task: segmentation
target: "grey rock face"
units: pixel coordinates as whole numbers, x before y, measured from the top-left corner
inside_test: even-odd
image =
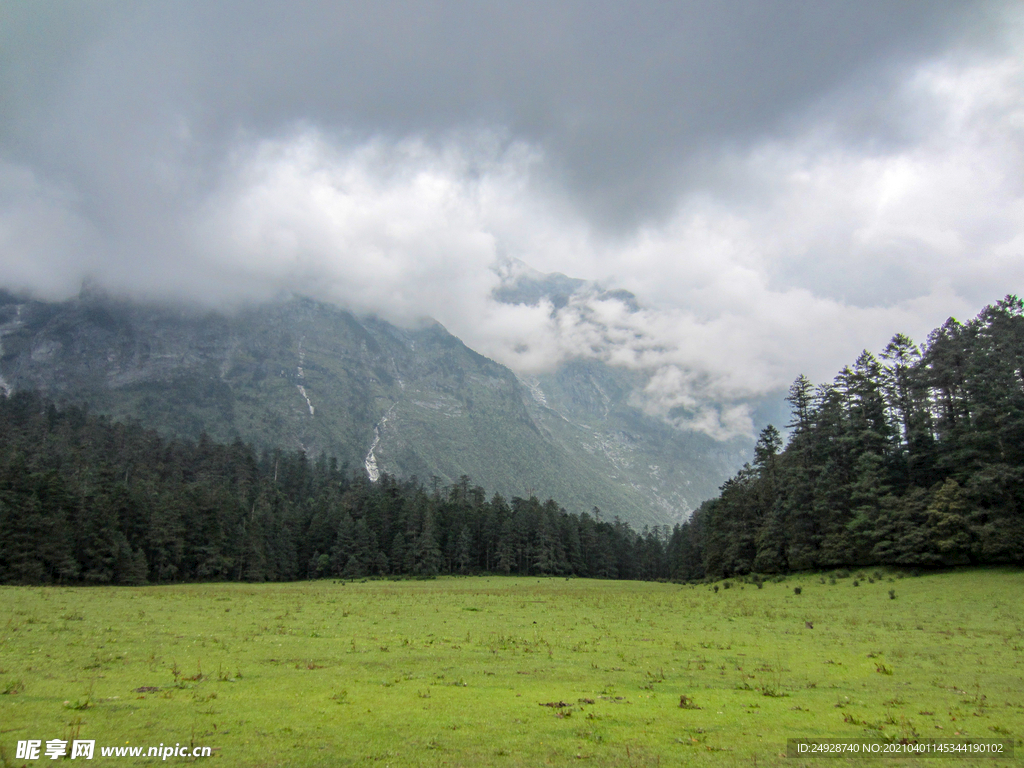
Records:
[[[681,519],[737,468],[749,446],[717,443],[706,436],[682,433],[632,408],[627,401],[635,383],[630,372],[591,362],[569,362],[553,374],[522,382],[508,369],[470,350],[436,322],[408,331],[374,318],[361,318],[327,305],[299,298],[253,307],[228,314],[144,305],[87,295],[59,304],[0,297],[0,390],[37,389],[58,401],[87,402],[91,409],[118,418],[133,418],[166,434],[195,440],[203,432],[220,441],[240,439],[257,445],[332,454],[353,469],[451,483],[466,475],[490,492],[555,499],[573,512],[596,507],[635,525],[672,523]]]

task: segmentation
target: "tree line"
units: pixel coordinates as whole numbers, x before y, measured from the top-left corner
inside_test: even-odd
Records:
[[[448,487],[433,481],[429,489],[414,478],[403,482],[385,473],[376,483],[325,456],[310,460],[303,451],[257,451],[244,443],[220,444],[203,437],[196,442],[167,439],[133,421],[117,422],[78,406],[60,408],[33,391],[0,396],[0,583],[134,584],[224,580],[273,581],[331,577],[402,576],[429,577],[447,573],[547,574],[640,579],[664,578],[671,572],[666,557],[669,529],[664,527],[637,532],[618,520],[604,520],[596,508],[592,514],[570,514],[552,500],[489,497],[467,477]]]
[[[595,510],[571,515],[551,499],[489,497],[466,476],[450,486],[384,475],[375,483],[324,455],[311,461],[303,451],[257,450],[247,444],[168,439],[134,421],[116,422],[77,406],[59,407],[33,391],[0,396],[0,583],[132,584],[222,580],[254,581],[486,573],[690,580],[850,566],[947,566],[974,563],[1024,563],[1024,302],[1011,295],[964,325],[951,318],[920,346],[898,333],[877,358],[865,351],[830,384],[815,386],[801,375],[789,390],[792,418],[788,445],[773,425],[761,431],[752,462],[722,486],[720,496],[702,504],[685,524],[636,530]]]
[[[830,384],[815,386],[802,375],[788,389],[792,415],[788,445],[774,426],[765,427],[757,442],[753,461],[722,486],[720,496],[703,504],[672,536],[675,579],[717,578],[738,574],[874,565],[927,567],[990,563],[1024,563],[1024,302],[1010,295],[965,324],[950,318],[920,346],[898,333],[877,357],[865,351]]]

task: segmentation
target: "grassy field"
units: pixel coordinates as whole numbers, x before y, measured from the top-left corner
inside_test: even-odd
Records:
[[[832,759],[825,765],[1023,765],[1024,758],[1024,572],[986,569],[909,578],[869,571],[836,580],[820,574],[795,576],[778,583],[691,586],[561,579],[465,578],[414,582],[226,584],[128,588],[0,587],[0,761],[5,765],[43,765],[15,758],[19,739],[95,739],[94,765],[157,763],[159,759],[101,758],[101,745],[193,744],[213,747],[212,766],[526,766],[821,765],[823,761],[785,758],[787,738],[1006,738],[1018,745],[1016,759]]]

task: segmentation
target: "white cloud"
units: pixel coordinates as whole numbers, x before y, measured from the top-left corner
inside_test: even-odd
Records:
[[[595,244],[584,272],[631,290],[650,306],[639,312],[600,313],[594,299],[582,298],[557,313],[564,354],[581,351],[654,372],[643,397],[648,409],[667,415],[683,412],[677,423],[718,435],[745,429],[742,400],[787,385],[800,371],[826,381],[864,347],[877,351],[896,330],[910,333],[919,340],[951,314],[965,318],[1009,292],[1021,292],[1024,281],[1024,66],[1018,34],[1002,57],[967,59],[952,57],[924,64],[899,83],[894,102],[907,106],[908,131],[915,139],[892,146],[844,142],[840,126],[819,120],[789,138],[766,141],[741,156],[723,157],[731,183],[726,189],[684,195],[669,220],[645,227],[627,243]],[[541,266],[578,265],[576,255]]]
[[[305,131],[286,141],[265,142],[239,155],[223,188],[207,207],[198,243],[226,270],[269,288],[314,292],[362,312],[380,311],[391,318],[406,321],[433,314],[437,307],[460,302],[463,295],[486,295],[498,279],[487,268],[495,259],[495,236],[480,225],[480,211],[488,194],[489,175],[473,180],[471,162],[454,147],[435,153],[414,140],[391,145],[377,141],[343,152],[315,132]]]
[[[43,181],[29,168],[0,160],[0,259],[3,286],[17,291],[30,290],[48,298],[61,298],[78,290],[84,273],[96,265],[82,261],[81,254],[88,251],[94,234],[88,222],[76,212],[74,197],[69,191]]]
[[[926,62],[896,81],[888,97],[890,120],[902,124],[898,143],[848,137],[845,122],[874,107],[861,91],[837,95],[834,109],[809,113],[801,129],[707,161],[721,171],[718,184],[681,192],[670,216],[614,238],[589,225],[551,182],[550,162],[539,147],[486,131],[464,131],[432,143],[417,137],[353,142],[308,125],[274,140],[241,140],[221,167],[194,184],[188,168],[163,168],[161,178],[186,179],[173,191],[189,203],[171,206],[150,251],[142,250],[138,226],[130,238],[100,240],[72,194],[15,164],[0,165],[0,232],[5,284],[66,296],[87,273],[115,289],[152,296],[170,294],[216,302],[273,296],[286,289],[404,323],[433,316],[472,347],[522,372],[537,371],[574,356],[590,357],[648,372],[648,385],[635,395],[638,405],[681,426],[720,437],[751,432],[750,399],[785,387],[801,372],[821,382],[866,348],[877,350],[898,330],[918,339],[951,314],[966,317],[1024,284],[1024,40],[1017,23],[999,56],[956,54]],[[590,283],[563,306],[502,304],[491,293],[518,270],[509,259],[520,259],[543,272],[558,271],[636,293],[639,311]],[[190,141],[186,123],[179,139]]]

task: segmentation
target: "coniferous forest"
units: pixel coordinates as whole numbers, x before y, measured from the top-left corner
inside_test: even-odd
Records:
[[[951,318],[920,346],[898,333],[877,357],[865,351],[830,384],[815,386],[802,375],[790,386],[788,398],[792,411],[790,440],[783,451],[781,434],[771,425],[761,432],[753,462],[722,486],[720,497],[704,503],[672,538],[673,577],[685,579],[862,565],[933,566],[992,563],[1024,563],[1024,301],[1010,295],[964,325]]]
[[[132,584],[206,580],[274,581],[328,577],[354,578],[377,575],[430,577],[443,573],[575,574],[611,578],[656,578],[668,572],[664,559],[668,528],[639,535],[623,523],[567,513],[551,500],[489,498],[467,478],[450,487],[425,487],[415,479],[403,482],[385,474],[375,483],[325,457],[310,462],[302,451],[258,453],[240,442],[225,446],[202,438],[196,443],[165,439],[135,423],[116,423],[77,407],[59,409],[31,391],[0,399],[0,579],[7,583],[67,583]]]
[[[0,397],[0,582],[127,584],[225,580],[253,581],[481,573],[573,575],[605,578],[686,580],[820,568],[877,565],[928,567],[988,563],[1024,563],[1024,302],[1011,295],[966,324],[950,319],[920,346],[897,334],[878,358],[866,351],[831,384],[815,386],[801,375],[788,391],[792,414],[789,444],[772,425],[761,431],[753,460],[680,526],[637,530],[599,513],[571,515],[551,500],[490,497],[467,478],[447,488],[384,475],[375,484],[324,455],[312,461],[302,452],[256,451],[249,445],[168,440],[136,423],[113,422],[77,406],[59,408],[32,391]]]

